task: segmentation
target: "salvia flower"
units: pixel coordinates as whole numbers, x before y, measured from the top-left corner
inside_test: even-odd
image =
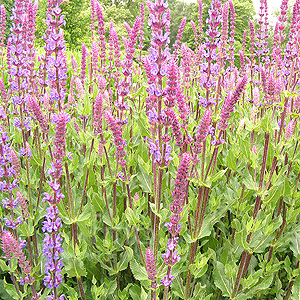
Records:
[[[299,95],[295,97],[294,104],[297,110],[298,109],[300,108],[300,95]]]
[[[202,30],[203,24],[203,7],[202,0],[198,0],[198,17],[199,33],[199,37],[200,43],[201,45],[202,32],[203,28]]]
[[[55,131],[54,146],[54,151],[53,155],[56,160],[55,163],[56,168],[59,169],[61,168],[62,159],[63,159],[65,155],[66,139],[65,140],[66,134],[66,126],[69,121],[69,116],[64,112],[62,111],[55,115],[54,122],[56,125]]]
[[[102,112],[103,106],[103,97],[101,93],[100,94],[99,92],[94,101],[93,110],[93,123],[94,129],[96,134],[102,134],[103,128],[102,130],[102,126],[103,110]]]
[[[38,103],[34,98],[33,96],[29,96],[27,100],[27,106],[30,111],[35,119],[39,122],[41,129],[43,133],[48,134],[49,130],[49,126],[47,120],[43,114],[40,107]]]
[[[4,46],[5,34],[5,28],[6,24],[5,15],[5,8],[3,4],[0,7],[1,20],[0,21],[0,46],[2,47]]]
[[[152,156],[153,154],[153,162],[156,163],[160,163],[162,157],[159,145],[159,141],[157,139],[154,143],[153,140],[147,137],[145,137],[145,141],[149,142],[148,143],[149,151]]]
[[[2,97],[4,104],[7,100],[7,94],[5,89],[5,85],[2,79],[0,77],[0,89]]]
[[[16,198],[18,202],[19,203],[21,208],[22,214],[23,219],[26,220],[29,218],[28,205],[28,203],[26,199],[20,191],[17,191],[16,194],[17,198]]]
[[[176,41],[174,45],[174,56],[175,58],[178,54],[178,51],[180,47],[181,43],[181,41],[184,29],[186,22],[186,17],[184,17],[181,22],[178,32],[176,39]]]
[[[291,120],[288,124],[286,128],[285,135],[285,139],[287,140],[291,139],[292,136],[295,130],[296,122],[293,120]]]
[[[141,23],[139,37],[139,49],[141,50],[143,47],[143,41],[145,40],[144,35],[144,29],[145,13],[145,9],[144,4],[145,3],[141,2],[140,7],[140,17]]]
[[[174,59],[171,59],[168,66],[167,75],[167,86],[165,90],[166,93],[165,104],[168,107],[174,107],[176,103],[176,95],[179,88],[180,88],[179,83],[179,71],[176,63]]]
[[[146,264],[149,281],[150,279],[152,283],[151,286],[152,288],[156,288],[156,281],[157,273],[156,262],[152,251],[150,247],[148,247],[146,251]]]
[[[59,6],[62,1],[60,0],[49,3],[47,14],[46,24],[48,28],[46,32],[47,34],[45,39],[48,58],[46,64],[50,89],[50,98],[54,103],[58,103],[59,110],[64,103],[65,98],[67,75],[67,66],[65,52],[65,41],[63,35],[63,31],[61,27],[65,25],[64,14],[63,16],[62,11]]]
[[[175,138],[176,142],[176,145],[180,147],[183,145],[183,139],[181,130],[180,125],[176,114],[173,110],[169,110],[166,112],[169,117],[171,126],[172,128],[173,134]]]
[[[174,183],[174,188],[172,194],[174,200],[170,206],[170,208],[172,215],[170,218],[170,222],[166,223],[165,225],[172,237],[168,240],[166,252],[162,256],[165,262],[168,266],[167,273],[165,277],[161,281],[162,285],[166,287],[170,286],[175,277],[172,275],[171,268],[176,262],[180,261],[180,257],[178,254],[178,250],[175,249],[178,243],[178,234],[180,233],[181,227],[179,223],[181,218],[180,215],[183,210],[185,200],[186,192],[186,187],[188,183],[188,176],[190,168],[191,162],[191,157],[189,153],[183,153],[182,160],[178,168],[176,179]]]
[[[18,260],[18,264],[20,268],[25,275],[26,284],[27,283],[31,284],[34,280],[34,278],[29,276],[32,268],[25,255],[18,240],[14,237],[12,233],[8,231],[4,231],[1,238],[2,244],[2,248],[6,259],[10,260],[10,259],[14,257]]]
[[[20,172],[21,170],[19,158],[17,154],[14,149],[10,149],[11,162],[14,169],[15,175],[14,173],[15,178],[18,178],[20,176]]]
[[[260,104],[260,95],[259,88],[256,86],[253,91],[253,102],[256,107],[258,107]]]
[[[200,153],[203,145],[202,145],[205,140],[207,135],[208,135],[212,119],[211,114],[212,116],[212,113],[210,109],[206,109],[202,118],[201,123],[198,127],[195,144],[194,152],[196,153]]]
[[[100,55],[101,61],[101,70],[104,74],[106,71],[106,51],[105,32],[105,26],[102,8],[100,2],[98,1],[96,1],[96,11],[98,22],[98,31],[100,43],[99,44],[101,51]]]
[[[61,192],[60,186],[59,179],[61,175],[58,175],[56,166],[49,170],[49,174],[51,175],[51,179],[48,183],[52,191],[52,196],[48,193],[44,193],[43,202],[47,201],[49,204],[43,225],[42,230],[45,234],[43,251],[43,257],[47,259],[47,260],[44,266],[45,269],[44,284],[46,287],[52,290],[52,294],[47,298],[51,300],[57,299],[57,291],[59,286],[62,282],[63,277],[61,273],[63,265],[62,260],[60,256],[63,251],[62,246],[62,238],[59,231],[62,226],[61,220],[58,216],[59,212],[57,206],[60,201],[65,197]],[[65,297],[63,295],[58,299],[62,299]]]
[[[114,138],[114,142],[117,152],[116,150],[116,154],[118,161],[118,162],[123,168],[126,164],[126,162],[124,158],[126,153],[124,147],[126,143],[126,140],[122,138],[122,134],[123,132],[121,124],[116,120],[114,118],[111,113],[112,112],[106,111],[105,116],[108,126],[112,132]]]
[[[84,84],[84,83],[86,76],[86,67],[87,57],[88,53],[87,55],[87,50],[85,44],[82,44],[81,59],[81,79],[83,86]]]
[[[225,130],[226,129],[228,125],[227,121],[231,115],[231,114],[234,110],[235,105],[236,105],[243,92],[247,83],[247,76],[244,76],[240,81],[237,86],[234,92],[232,94],[230,91],[224,103],[220,113],[221,120],[220,120],[218,128],[221,130]]]
[[[183,80],[186,87],[187,88],[191,87],[190,86],[189,83],[190,81],[191,69],[191,49],[187,46],[184,44],[182,44],[181,48],[182,60],[181,64],[182,66],[183,76]]]
[[[229,4],[231,16],[230,29],[231,29],[229,41],[230,46],[229,47],[230,54],[231,68],[233,68],[234,64],[234,46],[235,38],[234,40],[235,32],[235,22],[236,24],[235,17],[235,9],[232,1],[230,0],[229,0]]]

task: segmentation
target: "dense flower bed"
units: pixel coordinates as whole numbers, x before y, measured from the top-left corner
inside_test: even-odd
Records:
[[[35,50],[35,28],[38,3],[31,0],[15,0],[10,38],[5,42],[5,9],[1,4],[0,50],[1,71],[0,76],[0,186],[2,201],[0,220],[0,234],[2,250],[0,262],[0,299],[229,299],[299,299],[300,207],[298,186],[300,177],[299,132],[300,89],[299,84],[300,4],[298,0],[293,4],[289,33],[286,37],[288,2],[283,0],[271,43],[266,0],[262,0],[256,27],[250,20],[249,29],[245,29],[239,64],[235,60],[235,9],[232,1],[212,0],[204,33],[201,0],[199,0],[199,24],[191,22],[195,39],[195,50],[180,42],[187,19],[182,20],[175,45],[169,45],[170,15],[167,0],[146,1],[150,19],[145,21],[145,5],[141,3],[140,15],[131,26],[124,22],[128,37],[122,37],[123,51],[114,24],[109,24],[107,33],[101,2],[91,0],[91,48],[83,44],[81,56],[66,51],[63,30],[65,22],[60,0],[49,0],[43,51]],[[153,33],[147,56],[143,54],[144,29],[148,25]]]

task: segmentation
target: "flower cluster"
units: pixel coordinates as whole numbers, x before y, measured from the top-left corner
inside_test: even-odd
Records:
[[[116,121],[112,115],[108,110],[105,114],[105,116],[108,126],[112,132],[114,139],[114,143],[117,151],[116,154],[118,161],[118,162],[123,168],[126,164],[126,162],[124,158],[126,153],[125,152],[124,147],[126,143],[126,140],[122,138],[122,135],[123,131],[120,122]]]
[[[244,90],[248,80],[247,76],[244,76],[240,81],[237,86],[234,92],[232,94],[230,91],[224,103],[220,113],[221,119],[218,126],[218,129],[222,130],[226,129],[228,125],[227,121],[231,115],[231,114],[234,110],[234,108],[242,94]]]
[[[172,237],[168,240],[166,252],[161,256],[164,258],[164,262],[168,265],[167,275],[161,280],[162,284],[166,287],[170,286],[175,277],[172,275],[171,268],[176,262],[180,261],[180,257],[178,254],[178,250],[175,249],[178,243],[179,235],[181,229],[181,225],[179,223],[181,218],[180,215],[183,210],[184,206],[185,199],[187,191],[186,187],[188,182],[188,176],[190,168],[191,158],[190,153],[183,153],[182,160],[178,168],[176,179],[174,183],[174,189],[172,195],[174,199],[170,207],[172,214],[170,218],[170,222],[166,223],[165,225]]]
[[[152,283],[152,288],[155,288],[156,286],[156,281],[157,271],[155,257],[154,259],[153,253],[150,247],[148,247],[146,251],[146,264],[149,281],[150,279]]]
[[[195,144],[194,145],[194,152],[197,153],[201,153],[203,142],[205,142],[206,137],[209,133],[209,131],[212,119],[211,116],[212,113],[210,109],[206,109],[206,111],[205,111],[200,124],[197,131]]]
[[[29,96],[27,100],[27,107],[30,111],[34,117],[39,123],[42,131],[43,133],[48,134],[49,130],[49,126],[47,121],[45,117],[42,112],[40,107],[36,100],[31,96]]]
[[[63,159],[65,155],[66,139],[65,141],[66,131],[66,126],[69,121],[69,117],[64,111],[60,111],[54,118],[54,122],[56,125],[55,133],[54,146],[54,153],[53,155],[55,159],[54,163],[55,167],[57,170],[61,169],[62,165],[62,159]]]
[[[99,37],[100,43],[99,41],[99,46],[101,50],[100,56],[101,60],[101,71],[104,73],[106,73],[106,50],[105,35],[105,31],[104,27],[105,25],[104,21],[102,8],[100,3],[98,2],[100,1],[96,1],[96,11],[98,22],[98,31]]]
[[[20,242],[14,237],[12,233],[8,231],[4,231],[4,232],[1,237],[2,243],[2,248],[6,259],[10,260],[11,258],[15,258],[18,260],[18,264],[20,268],[24,275],[24,279],[23,277],[21,277],[20,284],[32,284],[35,279],[33,279],[35,278],[30,276],[30,273],[32,268],[25,255],[23,251],[22,250],[22,246]]]
[[[181,41],[182,37],[186,22],[186,17],[184,17],[181,22],[176,39],[174,46],[174,54],[173,52],[174,57],[176,57],[180,48]]]
[[[7,40],[10,45],[9,54],[9,65],[11,80],[11,89],[14,94],[12,100],[14,105],[21,105],[24,103],[28,93],[23,93],[28,90],[28,84],[30,76],[27,67],[27,61],[28,59],[26,49],[29,42],[27,38],[27,32],[26,28],[27,26],[28,12],[25,1],[21,0],[16,0],[14,8],[12,10],[12,18],[13,22],[11,28],[11,37]]]
[[[141,24],[141,19],[138,17],[135,21],[133,25],[132,29],[130,29],[129,39],[125,43],[125,49],[126,53],[125,58],[122,65],[123,69],[122,71],[124,76],[124,78],[121,82],[119,92],[119,94],[123,96],[123,97],[128,96],[131,83],[131,79],[130,78],[132,70],[134,54],[138,36]]]
[[[52,300],[57,299],[57,290],[63,278],[61,272],[63,265],[62,260],[60,256],[63,251],[61,243],[62,243],[62,237],[58,232],[62,226],[61,218],[58,218],[58,210],[57,206],[60,201],[65,197],[61,192],[59,181],[59,176],[57,176],[57,171],[55,167],[52,167],[49,171],[51,178],[48,183],[53,193],[53,196],[48,193],[44,193],[43,201],[47,201],[49,204],[43,225],[42,230],[45,234],[43,251],[43,255],[47,260],[44,266],[45,270],[44,285],[50,289],[52,289],[52,293],[47,299]],[[64,299],[63,295],[58,298],[60,299]]]
[[[96,134],[102,134],[103,129],[102,128],[102,121],[103,113],[102,109],[103,105],[103,97],[101,93],[99,93],[96,97],[94,101],[93,110],[93,123],[94,129]]]
[[[179,122],[176,114],[173,110],[169,110],[167,113],[167,114],[169,118],[173,133],[176,141],[176,145],[180,147],[183,145],[183,138]]]
[[[160,164],[162,161],[162,157],[161,150],[159,145],[159,141],[158,138],[155,142],[151,139],[147,137],[145,137],[144,140],[148,143],[149,151],[150,154],[153,155],[153,162],[156,163]],[[172,148],[166,139],[165,150],[165,158],[164,156],[165,165],[168,166],[169,162],[173,160],[172,156],[171,155]]]
[[[6,13],[5,12],[5,8],[3,4],[0,7],[0,46],[1,48],[4,47],[5,33],[6,22],[5,17]],[[2,48],[1,50],[1,57],[2,55]]]
[[[46,45],[47,55],[48,55],[45,67],[46,67],[48,75],[48,81],[50,88],[50,98],[53,103],[58,103],[59,110],[64,102],[65,98],[65,89],[67,77],[67,67],[65,53],[65,42],[63,36],[63,30],[60,28],[66,23],[62,14],[61,8],[59,6],[63,1],[59,0],[57,1],[51,2],[52,6],[48,7],[46,23],[47,27],[45,39]]]
[[[151,46],[149,50],[149,60],[147,61],[149,65],[148,67],[151,71],[152,77],[150,83],[149,81],[150,86],[147,90],[149,97],[146,99],[147,103],[152,103],[151,107],[156,107],[157,103],[157,99],[162,96],[163,92],[161,81],[162,77],[166,76],[167,67],[167,63],[170,57],[169,49],[168,45],[169,41],[169,31],[166,29],[170,26],[170,21],[168,15],[166,11],[168,7],[168,3],[163,0],[161,1],[155,1],[155,3],[148,1],[147,4],[150,14],[149,27],[150,25],[152,29],[152,33]]]

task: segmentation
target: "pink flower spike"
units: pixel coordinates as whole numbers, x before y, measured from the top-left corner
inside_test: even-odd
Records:
[[[12,161],[12,164],[14,168],[15,174],[14,174],[17,179],[20,175],[20,172],[21,170],[19,158],[16,152],[14,151],[16,150],[11,149],[10,152],[11,157]]]
[[[94,129],[96,134],[101,134],[103,130],[102,128],[102,124],[103,110],[102,112],[103,106],[103,97],[101,93],[98,93],[98,94],[95,99],[93,109],[93,123]]]
[[[256,86],[253,91],[253,102],[256,107],[258,107],[260,104],[260,92],[258,87]]]
[[[201,123],[198,128],[196,136],[195,149],[195,153],[200,153],[202,148],[202,143],[204,142],[209,131],[212,119],[211,114],[212,116],[212,113],[210,109],[206,109],[202,118]]]
[[[5,14],[5,8],[3,4],[0,7],[1,18],[0,29],[0,45],[2,46],[4,45],[5,33],[6,20],[5,17],[6,17]]]
[[[2,242],[2,248],[6,258],[10,260],[13,256],[14,257],[18,260],[18,264],[21,270],[26,274],[30,274],[31,268],[31,267],[24,254],[21,248],[19,243],[15,238],[11,232],[7,231],[5,231],[2,236],[1,238]]]
[[[63,159],[65,155],[66,139],[65,140],[66,132],[66,126],[69,119],[68,115],[63,111],[62,111],[57,114],[55,122],[56,126],[55,130],[54,147],[54,153],[53,155],[56,160],[54,164],[56,169],[60,169],[62,166],[62,159]]]
[[[294,120],[291,120],[288,124],[286,128],[285,137],[286,141],[287,140],[291,139],[292,135],[294,134],[296,123]]]
[[[32,114],[34,118],[38,121],[41,127],[41,129],[44,134],[48,134],[49,130],[49,126],[47,120],[44,115],[43,115],[40,107],[38,103],[34,98],[33,96],[29,96],[27,102],[27,106],[29,110]]]
[[[23,219],[25,219],[25,220],[29,218],[28,205],[28,203],[26,199],[19,190],[18,192],[17,190],[16,195],[17,197],[20,204],[20,205],[22,212]]]
[[[156,281],[157,270],[156,267],[156,262],[152,251],[150,247],[148,247],[146,251],[146,265],[147,269],[148,277],[151,281]]]

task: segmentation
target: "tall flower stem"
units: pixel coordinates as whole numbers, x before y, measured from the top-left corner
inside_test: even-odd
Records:
[[[138,247],[141,257],[143,263],[146,268],[146,263],[143,252],[142,253],[141,243],[140,241],[138,232],[136,226],[134,226],[134,230],[137,242]],[[128,200],[130,208],[133,210],[132,198],[131,195],[130,191],[130,187],[128,183],[126,183],[126,188]],[[127,178],[127,176],[125,168],[123,168],[123,173],[125,178]]]
[[[288,300],[291,294],[292,288],[294,284],[296,277],[297,276],[293,276],[289,283],[288,284],[287,288],[286,289],[286,293],[284,299],[284,300]],[[298,260],[296,268],[297,270],[299,267],[299,260]]]
[[[242,278],[246,276],[252,254],[250,253],[246,250],[244,250],[242,256],[238,272],[235,283],[234,288],[232,295],[233,299],[237,294],[240,286],[240,282]],[[259,186],[259,192],[261,192],[264,180],[265,171],[266,167],[268,150],[269,146],[269,142],[270,134],[266,132],[265,137],[265,142],[263,158],[260,177]],[[253,213],[253,220],[255,220],[257,216],[261,206],[261,195],[259,194],[256,199],[255,205]],[[253,233],[249,233],[247,237],[247,242],[249,243],[251,239]]]
[[[89,175],[90,168],[88,166],[87,169],[86,173],[84,186],[81,199],[80,206],[77,214],[76,219],[78,218],[82,211],[84,201],[87,187]],[[93,152],[94,142],[94,137],[91,144],[91,146],[89,155],[89,159],[91,158],[92,150]]]

